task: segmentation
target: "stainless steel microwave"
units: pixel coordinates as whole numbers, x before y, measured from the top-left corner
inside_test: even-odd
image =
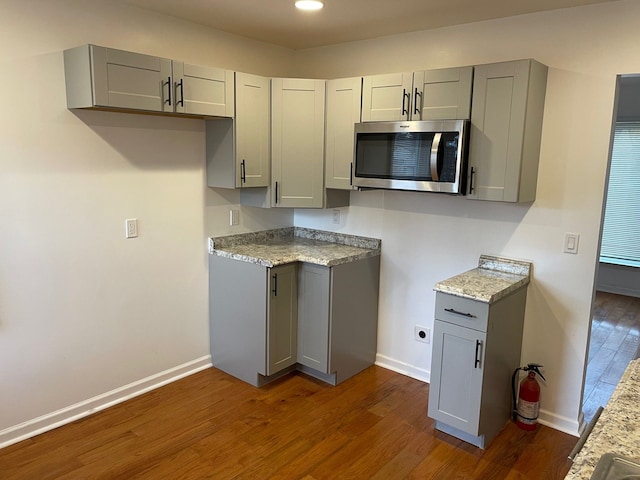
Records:
[[[466,178],[466,163],[469,125],[467,120],[438,120],[432,121],[370,122],[355,124],[355,147],[353,177],[352,181],[354,186],[365,189],[370,188],[393,189],[464,194]]]

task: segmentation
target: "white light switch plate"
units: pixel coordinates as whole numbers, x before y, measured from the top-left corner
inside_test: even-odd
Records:
[[[565,253],[576,254],[578,253],[578,248],[580,235],[576,233],[565,233],[564,251]]]

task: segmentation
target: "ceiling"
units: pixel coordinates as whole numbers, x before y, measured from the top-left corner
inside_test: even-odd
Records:
[[[615,0],[324,0],[325,8],[318,12],[302,12],[295,9],[292,0],[119,0],[124,3],[212,27],[226,32],[292,49],[302,49],[371,38],[506,17],[522,14],[606,2]]]

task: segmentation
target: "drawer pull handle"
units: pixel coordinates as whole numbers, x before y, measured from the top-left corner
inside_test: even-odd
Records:
[[[474,368],[478,368],[481,362],[478,356],[482,343],[480,340],[476,340],[475,355],[475,361]]]
[[[471,318],[476,318],[476,316],[470,313],[468,313],[460,312],[452,308],[445,308],[444,310],[447,312],[462,316],[468,317]]]

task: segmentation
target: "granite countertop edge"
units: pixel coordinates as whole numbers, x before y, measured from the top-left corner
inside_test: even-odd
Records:
[[[637,417],[637,406],[640,395],[640,359],[635,359],[630,362],[606,406],[581,450],[576,457],[572,466],[565,479],[569,480],[589,480],[593,473],[602,455],[610,453],[634,459],[640,463],[640,423]]]
[[[488,255],[481,255],[478,263],[478,267],[437,283],[434,287],[434,291],[449,294],[485,303],[493,303],[530,283],[531,271],[532,266],[531,262],[515,260],[503,257]]]
[[[372,238],[299,227],[285,227],[283,228],[232,235],[211,238],[212,246],[209,253],[213,255],[250,263],[266,267],[273,267],[295,262],[310,263],[329,267],[351,262],[366,258],[380,255],[381,249],[381,240]]]

